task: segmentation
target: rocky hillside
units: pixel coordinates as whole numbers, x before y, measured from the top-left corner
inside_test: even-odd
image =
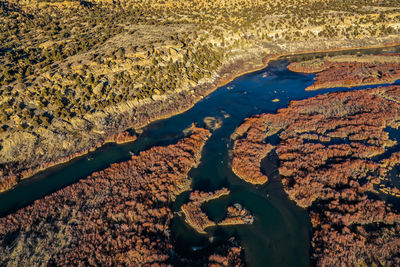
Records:
[[[309,50],[380,45],[397,41],[400,21],[399,1],[354,0],[348,1],[331,0],[327,1],[304,0],[255,1],[245,0],[226,1],[182,0],[167,1],[149,0],[79,0],[64,1],[60,0],[1,0],[0,5],[0,151],[0,176],[1,190],[7,190],[22,178],[63,159],[81,154],[100,145],[110,136],[130,127],[138,127],[158,118],[179,112],[189,107],[221,82],[244,70],[251,70],[262,65],[261,58],[266,55]]]

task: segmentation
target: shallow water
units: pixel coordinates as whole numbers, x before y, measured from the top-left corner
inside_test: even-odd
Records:
[[[41,197],[73,183],[97,170],[104,169],[112,163],[129,159],[131,153],[137,153],[156,145],[164,145],[173,143],[183,136],[183,130],[194,122],[199,126],[204,126],[203,119],[209,116],[220,118],[223,122],[222,127],[214,131],[212,136],[204,148],[201,165],[190,172],[193,190],[212,191],[225,187],[232,191],[230,195],[210,202],[205,205],[205,210],[212,220],[218,221],[224,218],[227,206],[234,203],[240,203],[256,217],[253,225],[228,226],[208,229],[207,235],[200,235],[184,223],[184,219],[176,214],[171,226],[177,252],[188,257],[197,257],[212,249],[213,246],[233,236],[238,236],[245,250],[246,261],[249,266],[309,266],[311,229],[311,225],[306,211],[296,206],[285,194],[277,171],[277,160],[272,156],[262,161],[263,170],[271,178],[265,186],[253,186],[238,179],[231,170],[229,151],[233,148],[230,136],[238,125],[246,118],[255,114],[276,112],[280,108],[286,107],[291,100],[298,100],[329,92],[369,88],[378,86],[365,86],[351,89],[339,88],[308,92],[303,89],[312,84],[314,75],[309,75],[290,72],[286,68],[289,63],[283,59],[271,63],[266,69],[242,76],[206,97],[187,112],[168,119],[156,122],[145,128],[136,142],[122,145],[109,144],[88,155],[49,169],[23,182],[14,189],[0,195],[0,217]],[[188,200],[189,192],[185,192],[178,197],[173,207],[175,211],[179,211],[181,205]],[[277,98],[280,102],[271,102]]]

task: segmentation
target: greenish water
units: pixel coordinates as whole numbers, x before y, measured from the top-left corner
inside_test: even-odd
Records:
[[[303,90],[312,84],[314,75],[309,75],[290,72],[286,69],[288,60],[279,60],[271,63],[266,69],[242,76],[206,97],[187,112],[165,120],[158,121],[146,127],[136,142],[122,145],[109,144],[84,157],[78,158],[66,164],[54,167],[36,175],[32,178],[24,181],[14,189],[0,195],[0,217],[29,204],[33,201],[79,180],[98,170],[106,168],[112,163],[128,160],[132,153],[136,154],[155,145],[165,145],[174,143],[183,136],[183,130],[194,122],[199,126],[204,126],[203,119],[208,116],[220,118],[223,123],[222,127],[214,131],[212,136],[204,148],[201,165],[190,172],[193,190],[212,191],[225,187],[232,191],[230,195],[207,203],[205,210],[211,219],[218,221],[224,218],[227,206],[234,203],[240,203],[255,216],[253,225],[230,226],[210,228],[207,235],[200,235],[186,225],[180,216],[175,216],[171,226],[177,252],[184,256],[196,258],[212,250],[214,246],[234,236],[239,238],[244,248],[248,266],[309,266],[311,226],[307,212],[296,206],[285,194],[277,171],[278,163],[274,155],[262,161],[263,171],[271,177],[265,186],[253,186],[238,179],[231,170],[229,151],[233,148],[230,136],[246,117],[262,113],[274,113],[280,108],[286,107],[291,100],[298,100],[329,92],[369,88],[377,86],[367,86],[350,89],[339,88],[308,92]],[[173,207],[175,211],[179,211],[181,205],[188,200],[189,192],[185,192],[178,197]],[[367,53],[375,53],[381,50],[374,50]],[[273,104],[274,98],[281,100]]]

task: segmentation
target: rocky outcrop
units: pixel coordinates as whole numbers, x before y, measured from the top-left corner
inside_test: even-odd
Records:
[[[369,265],[398,266],[400,262],[400,210],[385,202],[386,195],[381,186],[392,188],[392,193],[398,190],[390,181],[389,172],[392,167],[400,164],[398,153],[391,154],[389,149],[398,144],[396,140],[389,139],[388,128],[398,129],[400,122],[400,105],[398,101],[400,93],[400,85],[359,91],[327,94],[300,101],[292,101],[288,108],[279,110],[277,114],[264,114],[248,119],[239,127],[233,136],[243,138],[236,141],[248,144],[263,144],[265,153],[270,151],[268,144],[263,138],[277,132],[281,142],[274,147],[280,163],[279,169],[286,194],[300,206],[309,210],[313,229],[312,245],[313,249],[312,257],[317,266],[340,266]],[[248,168],[259,169],[259,157],[250,152],[247,157],[254,157],[246,161],[254,166]],[[240,157],[240,151],[234,151],[234,157]]]
[[[206,128],[214,131],[218,129],[222,126],[222,120],[221,118],[213,117],[206,117],[203,119],[204,125],[205,123]]]
[[[161,265],[169,262],[173,249],[169,229],[169,222],[173,215],[169,206],[176,195],[189,188],[190,182],[187,176],[189,171],[199,163],[202,148],[210,135],[208,130],[193,127],[191,135],[175,144],[164,147],[154,147],[135,156],[128,161],[116,164],[112,164],[110,168],[94,173],[91,176],[35,202],[29,206],[0,219],[0,265],[14,264],[28,266],[36,265],[39,261],[47,265]]]

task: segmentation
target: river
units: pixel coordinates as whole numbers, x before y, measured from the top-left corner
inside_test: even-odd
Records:
[[[277,171],[278,161],[272,156],[262,161],[263,170],[270,178],[269,182],[262,186],[255,186],[246,183],[236,177],[231,170],[231,160],[230,153],[233,143],[230,136],[246,117],[262,113],[274,113],[280,108],[286,107],[293,100],[298,100],[329,92],[369,88],[378,86],[366,86],[355,88],[338,88],[307,92],[304,89],[313,83],[314,75],[295,73],[287,70],[288,61],[296,58],[288,58],[271,62],[268,67],[262,70],[242,76],[215,91],[186,112],[168,119],[157,121],[144,128],[136,142],[120,145],[108,144],[87,155],[48,169],[22,182],[15,188],[0,195],[0,217],[5,215],[59,189],[71,184],[91,174],[92,172],[106,168],[112,163],[128,160],[131,155],[154,146],[172,144],[184,136],[183,131],[195,122],[197,126],[204,126],[203,119],[208,116],[219,118],[222,122],[222,127],[214,131],[203,150],[201,164],[190,172],[193,190],[212,191],[226,187],[231,191],[230,195],[207,203],[204,208],[210,219],[218,221],[225,217],[226,207],[234,203],[240,203],[255,216],[254,223],[250,225],[230,226],[210,228],[206,235],[198,234],[186,224],[181,216],[175,215],[171,227],[177,252],[188,257],[197,257],[212,249],[214,245],[234,236],[239,238],[244,249],[248,266],[310,266],[310,251],[311,225],[307,212],[288,199],[284,191]],[[178,212],[181,205],[188,201],[190,192],[185,192],[178,197],[172,208]],[[378,53],[382,50],[369,50],[368,53]],[[389,51],[397,51],[400,49],[396,48]],[[306,56],[323,56],[324,54]],[[273,102],[274,99],[279,99],[279,102]]]

